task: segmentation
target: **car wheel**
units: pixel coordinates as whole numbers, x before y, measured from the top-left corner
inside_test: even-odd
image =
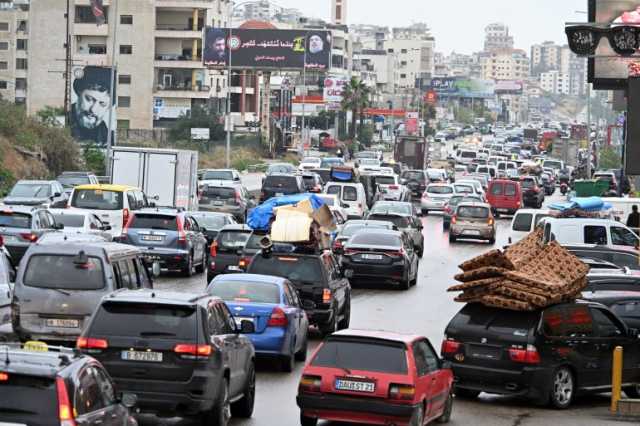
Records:
[[[249,369],[248,379],[245,386],[243,398],[232,404],[231,405],[231,413],[233,417],[246,418],[250,418],[253,414],[255,399],[255,391],[256,381],[255,366],[252,364]]]
[[[457,239],[455,236],[451,235],[449,237],[449,242],[451,243],[455,243]]]
[[[623,389],[625,393],[628,398],[636,399],[640,399],[640,384],[635,384],[637,385],[630,386],[623,388]]]
[[[293,371],[295,367],[295,357],[294,350],[292,347],[290,354],[288,355],[283,355],[280,359],[280,363],[281,371],[287,373],[289,373]]]
[[[575,392],[575,381],[572,373],[568,367],[559,367],[554,373],[552,381],[552,388],[550,392],[550,399],[553,406],[560,409],[565,409],[569,407],[573,399]]]
[[[215,425],[220,426],[227,426],[231,416],[231,407],[229,399],[229,385],[227,379],[222,379],[217,394],[218,398],[208,415],[202,418],[202,425],[205,426]]]
[[[351,305],[350,296],[345,303],[344,311],[343,315],[343,319],[339,322],[337,326],[338,330],[341,330],[348,329],[350,324],[350,315]]]
[[[207,254],[206,247],[203,248],[203,253],[202,257],[201,262],[197,267],[196,265],[195,272],[199,274],[204,272],[206,268],[207,262]]]
[[[422,209],[422,212],[423,216],[428,216],[429,212],[430,211],[426,209]]]
[[[336,331],[337,323],[337,311],[336,313],[334,309],[334,315],[333,313],[332,320],[327,324],[326,324],[319,326],[319,329],[323,337],[326,337],[330,335]]]
[[[447,423],[450,421],[452,412],[453,404],[453,396],[454,395],[450,394],[449,395],[446,402],[444,407],[443,414],[439,417],[437,418],[437,422],[440,423]]]
[[[301,362],[305,362],[307,358],[308,346],[308,335],[307,335],[301,348],[295,355],[295,360]]]
[[[451,225],[447,222],[443,222],[443,231],[445,231],[449,230],[450,226]]]
[[[407,278],[400,281],[400,289],[403,290],[409,290],[409,289],[411,286],[409,272],[407,275]]]
[[[493,237],[490,239],[489,240],[490,245],[494,245],[496,241],[495,237]]]
[[[193,255],[190,253],[187,260],[187,264],[182,270],[182,275],[186,277],[190,277],[194,275],[194,264]]]
[[[459,388],[455,388],[454,391],[455,396],[460,398],[467,399],[474,399],[478,397],[480,393],[480,391],[473,390],[469,389]]]
[[[424,409],[422,403],[418,408],[416,408],[412,416],[410,421],[409,426],[423,426],[424,422]]]
[[[318,418],[309,417],[305,416],[303,412],[301,410],[300,418],[300,422],[301,426],[316,426],[318,422]]]

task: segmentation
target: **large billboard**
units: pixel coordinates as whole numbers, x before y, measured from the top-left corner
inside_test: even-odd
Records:
[[[70,124],[72,137],[80,142],[89,142],[103,148],[107,147],[109,128],[116,129],[116,102],[115,87],[113,98],[111,96],[112,71],[110,67],[85,66],[73,68],[73,80],[71,98]],[[114,133],[112,129],[111,143],[114,143]],[[109,114],[112,107],[114,109],[113,113]],[[111,117],[111,126],[108,125]]]
[[[626,82],[629,72],[629,65],[633,63],[640,63],[640,56],[624,57],[617,55],[611,47],[606,37],[601,38],[594,58],[589,58],[589,81],[594,83],[594,88],[612,90],[626,88]],[[589,22],[611,25],[640,24],[640,0],[589,0]]]
[[[439,96],[444,97],[471,98],[494,98],[496,85],[494,81],[490,80],[484,80],[465,78],[458,78],[449,77],[445,78],[432,78],[429,90],[435,91]]]
[[[302,70],[304,66],[308,70],[316,70],[325,71],[330,68],[332,43],[331,35],[329,31],[309,30],[246,29],[226,29],[207,27],[205,33],[203,60],[205,65],[214,68],[224,68],[229,66],[229,57],[231,52],[231,68],[276,69]]]
[[[348,83],[347,79],[343,78],[329,77],[324,80],[323,97],[324,101],[330,103],[339,103],[343,101],[344,90]]]

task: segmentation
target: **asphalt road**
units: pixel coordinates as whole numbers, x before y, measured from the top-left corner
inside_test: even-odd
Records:
[[[436,348],[440,347],[446,325],[462,305],[453,302],[453,296],[444,290],[453,283],[453,276],[457,271],[458,264],[491,248],[487,243],[462,242],[449,245],[448,234],[442,231],[442,220],[440,214],[431,214],[424,218],[425,252],[421,263],[418,285],[405,292],[382,287],[356,288],[353,293],[351,327],[365,329],[379,329],[422,334],[428,337]],[[579,399],[570,410],[562,411],[535,407],[522,400],[483,394],[475,401],[455,400],[451,425],[496,426],[546,426],[550,424],[563,425],[596,426],[621,424],[608,415],[608,399],[606,395],[593,396]],[[244,421],[232,420],[232,425],[255,426],[299,426],[299,412],[295,402],[298,381],[302,370],[301,364],[290,374],[278,372],[275,366],[267,362],[258,364],[258,376],[255,411],[252,419]],[[202,291],[205,286],[205,278],[201,275],[189,280],[171,277],[162,277],[156,284],[157,288],[185,291]],[[507,243],[510,219],[500,218],[498,222],[498,233],[495,247],[501,247]],[[174,419],[161,422],[167,424],[189,424],[189,422]],[[315,335],[310,351],[317,347],[320,339]],[[560,196],[557,191],[554,201]]]

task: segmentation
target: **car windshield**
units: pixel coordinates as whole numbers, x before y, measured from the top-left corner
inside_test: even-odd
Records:
[[[403,173],[402,177],[407,180],[413,180],[421,182],[425,182],[425,176],[423,172],[415,171],[409,171]]]
[[[85,220],[85,215],[61,214],[54,214],[56,224],[62,224],[66,228],[83,228]]]
[[[515,216],[512,227],[513,231],[522,232],[530,232],[533,218],[533,215],[530,213],[520,213]]]
[[[398,228],[408,228],[410,225],[410,218],[405,216],[373,214],[368,217],[369,220],[382,221],[390,222],[394,224]]]
[[[354,224],[348,225],[347,223],[343,228],[338,236],[345,237],[350,237],[354,235],[359,231],[365,229],[387,229],[389,228],[379,225],[374,225]]]
[[[324,158],[326,159],[322,159],[321,166],[321,168],[330,168],[334,166],[339,166],[344,165],[344,161],[342,159],[336,158]]]
[[[429,186],[427,189],[427,193],[434,194],[453,194],[454,191],[452,187],[446,186]]]
[[[42,198],[51,196],[51,186],[47,183],[48,184],[36,183],[18,183],[12,189],[8,196],[11,197],[39,198]]]
[[[249,273],[267,275],[271,275],[288,279],[294,282],[308,282],[312,283],[322,279],[322,270],[319,257],[289,256],[271,256],[269,259],[262,256],[256,256],[250,266]]]
[[[23,281],[26,286],[49,289],[78,290],[96,290],[104,288],[105,280],[102,261],[96,257],[64,255],[50,255],[34,255],[30,257],[24,273]]]
[[[380,163],[377,159],[371,158],[363,158],[358,160],[361,165],[366,165],[379,166],[380,164]]]
[[[329,340],[323,344],[310,364],[317,367],[337,368],[348,371],[354,370],[361,371],[369,371],[393,374],[407,374],[407,366],[406,348],[403,344],[392,342],[369,342],[355,338],[349,340],[345,339],[336,340]]]
[[[536,186],[534,181],[530,179],[526,179],[521,181],[521,186],[526,189],[531,189],[535,187]]]
[[[0,392],[3,396],[0,399],[0,418],[11,421],[15,420],[20,423],[0,423],[9,425],[14,424],[41,424],[42,419],[49,419],[58,418],[58,407],[56,395],[56,383],[55,378],[47,377],[39,377],[35,375],[25,375],[9,373],[8,380],[0,382]],[[25,361],[38,363],[38,359],[25,360]]]
[[[489,209],[485,207],[459,206],[456,215],[462,218],[472,218],[485,219],[489,217]]]
[[[30,229],[31,227],[31,222],[32,218],[29,214],[9,212],[0,212],[0,226],[5,227],[21,228]]]
[[[202,180],[233,180],[233,172],[231,171],[206,171],[203,175]]]
[[[304,158],[301,163],[304,164],[317,164],[321,162],[322,161],[318,158],[310,157],[306,158]]]
[[[89,184],[92,182],[88,176],[61,176],[56,180],[66,188],[70,188],[81,185]]]
[[[455,185],[455,191],[461,193],[473,193],[474,191],[472,186],[464,185]]]
[[[215,282],[209,287],[208,292],[211,296],[216,296],[227,302],[246,302],[276,304],[280,303],[280,290],[278,284],[255,282],[237,281],[229,281]]]
[[[86,209],[101,210],[121,210],[123,207],[123,193],[118,191],[113,191],[98,189],[83,189],[79,190],[75,190],[71,204],[73,207]]]
[[[296,180],[295,176],[267,176],[264,183],[264,188],[288,188],[297,189]]]
[[[251,231],[222,231],[218,236],[217,240],[218,247],[222,249],[233,249],[235,250],[243,248],[251,235]]]
[[[154,230],[177,231],[178,229],[177,216],[137,213],[133,217],[128,225],[128,228],[133,229],[150,229]]]
[[[209,230],[214,230],[222,228],[226,224],[226,220],[224,216],[220,215],[193,214],[191,215],[196,221],[200,227],[203,227]]]
[[[468,151],[463,151],[461,154],[461,158],[475,158],[477,157],[477,153],[476,152]]]

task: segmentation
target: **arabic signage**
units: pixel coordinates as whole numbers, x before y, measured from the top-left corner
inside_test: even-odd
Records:
[[[340,103],[343,99],[343,95],[345,88],[347,84],[347,80],[343,78],[339,78],[329,77],[324,80],[323,98],[325,102]]]
[[[436,78],[432,79],[429,89],[435,92],[442,97],[475,98],[493,98],[495,94],[496,86],[495,82],[491,80],[483,80],[463,78],[448,78]]]
[[[331,60],[331,36],[328,31],[308,30],[247,29],[226,29],[207,27],[205,33],[203,60],[205,65],[214,68],[221,68],[228,67],[231,58],[231,68],[278,69],[285,69],[298,70],[302,69],[326,71],[330,68]]]

